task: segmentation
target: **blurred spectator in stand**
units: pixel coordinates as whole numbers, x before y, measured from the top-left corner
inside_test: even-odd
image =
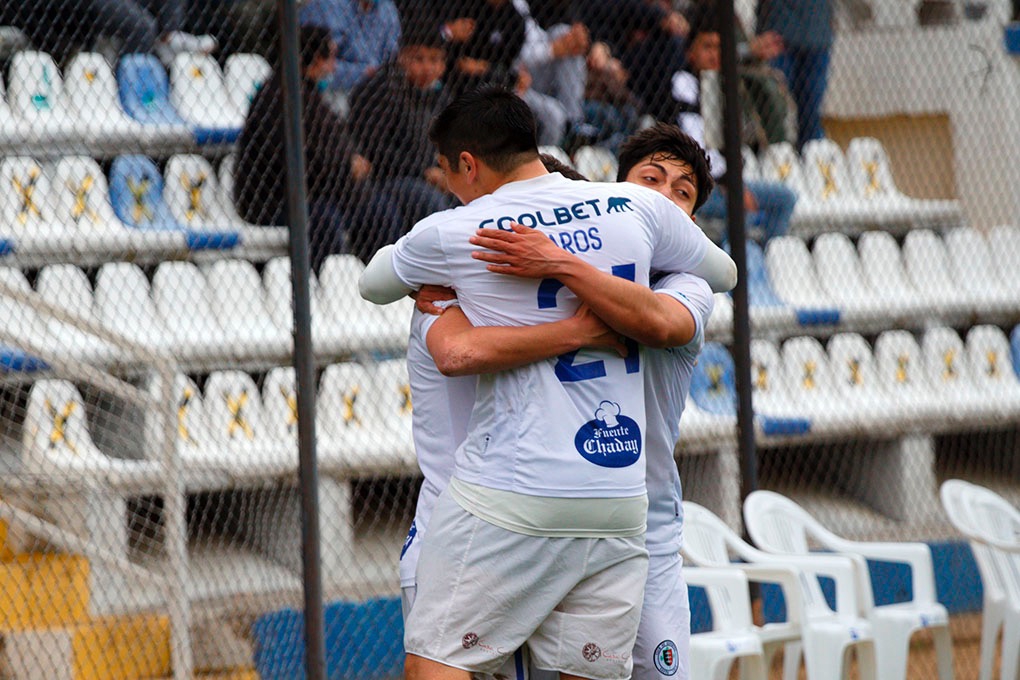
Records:
[[[587,57],[588,77],[585,90],[584,117],[587,133],[592,137],[585,142],[603,146],[616,154],[619,144],[636,130],[638,119],[638,103],[627,85],[628,75],[619,59],[614,58],[607,43],[599,42],[593,45]]]
[[[309,218],[309,242],[312,266],[317,270],[328,255],[345,252],[349,233],[356,222],[371,222],[372,228],[392,234],[400,229],[399,213],[375,194],[366,180],[372,168],[365,158],[354,153],[344,131],[343,123],[322,99],[321,88],[332,78],[337,51],[326,27],[304,26],[301,30],[302,116],[305,144],[307,194]],[[280,72],[278,67],[255,97],[238,142],[238,158],[235,173],[235,203],[241,216],[248,222],[258,225],[287,225],[286,184]]]
[[[672,93],[678,112],[676,121],[680,128],[707,149],[717,185],[698,213],[704,220],[725,220],[727,212],[724,191],[731,178],[728,174],[725,159],[719,150],[709,148],[705,141],[705,124],[701,109],[701,74],[706,71],[718,71],[721,64],[721,40],[718,25],[718,15],[712,2],[704,0],[691,11],[690,29],[685,68],[672,76]],[[762,241],[787,233],[797,196],[782,184],[772,182],[750,181],[745,183],[744,201],[749,227],[760,227]]]
[[[301,7],[299,17],[301,25],[318,25],[328,27],[337,46],[337,65],[329,88],[334,91],[349,92],[360,82],[374,75],[381,66],[394,58],[398,49],[400,33],[400,18],[393,0],[310,0]]]
[[[820,114],[820,109],[826,88],[833,35],[832,24],[832,5],[830,0],[759,0],[757,12],[757,30],[762,33],[773,31],[783,39],[783,52],[773,59],[773,65],[784,73],[797,107],[798,125],[797,147],[801,148],[807,141],[824,137]]]
[[[348,121],[356,151],[371,162],[374,190],[386,203],[401,208],[404,230],[432,213],[450,208],[457,202],[446,190],[442,171],[436,164],[434,149],[428,137],[430,121],[447,103],[448,97],[441,80],[445,72],[446,54],[440,33],[431,24],[405,23],[396,60],[382,66],[377,73],[360,83],[350,94],[351,111]],[[366,260],[380,247],[394,241],[401,234],[380,230],[373,224],[361,224],[353,235],[352,249]]]
[[[115,38],[118,42],[121,53],[154,53],[167,64],[179,52],[191,52],[212,53],[217,47],[216,39],[208,35],[198,36],[184,32],[188,0],[29,0],[25,2],[0,2],[0,24],[18,27],[29,36],[36,48],[50,53],[59,61],[63,61],[74,51],[92,47],[98,37]]]
[[[789,91],[784,74],[770,65],[771,61],[784,52],[783,38],[774,31],[768,31],[749,37],[738,17],[737,22],[737,46],[740,79],[742,87],[742,103],[747,112],[754,116],[760,130],[760,140],[745,140],[757,152],[765,145],[783,142],[797,143],[797,122],[796,105]]]

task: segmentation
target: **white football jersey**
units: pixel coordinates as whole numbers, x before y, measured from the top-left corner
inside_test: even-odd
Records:
[[[411,288],[428,283],[455,287],[462,310],[475,326],[524,326],[559,320],[574,314],[579,300],[555,278],[541,281],[498,275],[471,257],[470,237],[480,226],[508,229],[511,221],[542,230],[558,245],[600,269],[648,285],[648,270],[684,272],[700,263],[710,242],[688,216],[657,192],[628,184],[577,183],[556,173],[505,185],[465,206],[429,216],[398,241],[392,253],[393,270]],[[644,430],[645,426],[644,388],[640,354],[635,351],[625,359],[613,352],[584,350],[510,371],[480,376],[466,440],[457,451],[455,477],[474,485],[528,495],[564,498],[630,498],[645,492]]]
[[[423,480],[416,506],[415,516],[400,559],[401,588],[414,585],[418,551],[438,496],[448,484],[454,468],[454,453],[466,437],[469,416],[473,407],[477,380],[476,376],[446,377],[440,373],[426,345],[426,338],[431,325],[440,317],[422,313],[416,309],[413,314],[407,352],[407,366],[414,407],[412,415],[413,440]]]
[[[653,288],[658,294],[670,295],[688,308],[695,320],[696,330],[694,338],[682,347],[644,350],[647,421],[646,431],[648,512],[646,546],[650,555],[674,554],[680,550],[682,539],[682,500],[681,483],[674,455],[675,445],[680,435],[679,424],[689,392],[692,374],[704,342],[704,328],[713,310],[714,298],[708,284],[701,279],[688,274],[674,274],[665,276],[654,283]]]

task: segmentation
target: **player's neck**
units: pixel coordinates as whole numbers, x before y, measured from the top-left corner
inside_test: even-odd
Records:
[[[493,177],[493,184],[489,189],[489,193],[507,184],[532,179],[549,174],[540,159],[537,159],[523,164],[505,174]]]

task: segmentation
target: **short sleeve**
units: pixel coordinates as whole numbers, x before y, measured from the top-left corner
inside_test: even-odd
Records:
[[[396,242],[392,255],[392,263],[394,272],[399,279],[412,289],[428,284],[452,287],[449,264],[442,244],[440,230],[433,225],[422,228],[414,229]]]
[[[701,349],[704,343],[704,330],[713,311],[715,300],[709,285],[701,278],[688,274],[669,274],[656,281],[653,287],[654,293],[668,295],[687,307],[695,321],[696,329],[694,336],[683,348],[696,355]]]
[[[664,197],[656,195],[653,205],[653,215],[657,225],[658,238],[654,242],[651,264],[651,269],[671,273],[683,273],[689,271],[701,263],[710,242],[708,238],[683,211]]]

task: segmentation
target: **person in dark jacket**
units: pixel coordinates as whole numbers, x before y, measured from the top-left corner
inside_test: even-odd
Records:
[[[396,238],[400,222],[399,211],[383,204],[368,182],[371,166],[367,159],[355,153],[345,132],[343,122],[323,100],[320,84],[329,82],[335,67],[336,47],[327,28],[317,26],[306,26],[301,28],[301,51],[304,146],[309,222],[309,242],[313,269],[317,270],[328,255],[348,251],[346,241],[353,222],[371,222],[374,228]],[[286,184],[280,69],[276,70],[255,97],[238,142],[238,157],[235,175],[235,202],[240,214],[246,221],[258,225],[287,225]]]
[[[453,207],[457,202],[446,190],[442,172],[436,164],[434,150],[427,134],[432,118],[442,110],[449,99],[441,81],[445,71],[446,55],[440,34],[433,25],[411,23],[404,26],[397,58],[384,66],[370,78],[361,82],[350,94],[349,128],[355,151],[370,161],[374,192],[389,205],[398,206],[403,215],[405,229],[432,213]],[[369,257],[380,247],[395,240],[372,224],[361,223],[352,242],[354,251],[363,257]]]

